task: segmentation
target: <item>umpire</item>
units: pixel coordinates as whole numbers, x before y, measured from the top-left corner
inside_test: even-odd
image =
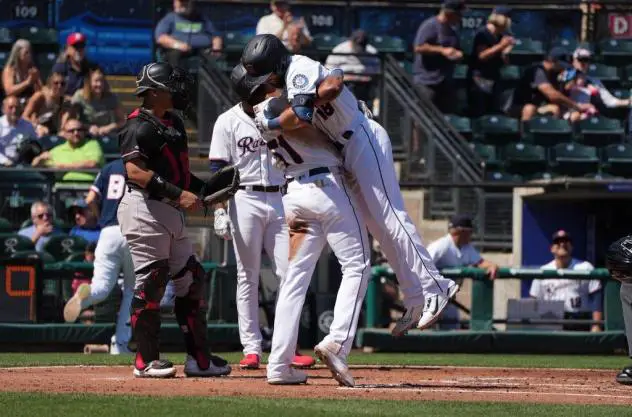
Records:
[[[131,113],[119,135],[120,151],[125,164],[127,185],[117,213],[122,233],[128,242],[135,269],[135,285],[131,319],[133,335],[138,345],[133,372],[135,377],[165,378],[174,376],[176,372],[173,363],[159,358],[160,302],[169,279],[173,280],[176,297],[175,304],[176,319],[183,332],[187,353],[184,372],[187,376],[201,377],[227,375],[232,371],[226,360],[210,354],[207,342],[206,304],[203,288],[205,272],[194,254],[192,244],[185,233],[184,210],[193,211],[203,207],[199,196],[215,193],[221,188],[216,175],[206,184],[189,171],[187,139],[183,121],[169,110],[175,109],[185,111],[189,105],[192,79],[187,72],[166,63],[152,63],[143,67],[137,78],[136,94],[143,98],[142,106]]]
[[[607,252],[606,265],[612,277],[621,282],[620,295],[625,327],[625,331],[628,343],[629,354],[632,358],[632,235],[629,235],[611,244]],[[616,378],[617,382],[627,385],[632,385],[632,365],[623,368]]]

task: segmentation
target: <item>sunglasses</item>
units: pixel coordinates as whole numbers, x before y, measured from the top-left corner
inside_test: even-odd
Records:
[[[36,215],[37,218],[39,219],[48,218],[52,218],[52,214],[48,212],[44,212],[46,213],[41,213]]]
[[[64,86],[66,85],[66,82],[64,81],[55,81],[51,84],[55,85]]]
[[[85,48],[86,45],[82,43],[78,43],[72,46],[75,47],[73,48],[80,50],[86,49]]]
[[[556,239],[552,242],[555,244],[566,243],[571,243],[571,240],[566,238],[562,238],[560,239]]]
[[[71,133],[81,133],[85,131],[85,129],[81,128],[76,128],[72,129],[67,129],[66,132]]]

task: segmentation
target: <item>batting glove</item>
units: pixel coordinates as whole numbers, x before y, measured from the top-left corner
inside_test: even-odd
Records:
[[[229,217],[224,208],[219,208],[214,211],[214,231],[217,236],[225,240],[231,240],[231,234],[230,227],[231,223]]]

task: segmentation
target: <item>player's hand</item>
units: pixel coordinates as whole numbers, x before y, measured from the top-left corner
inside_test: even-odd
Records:
[[[266,118],[262,113],[255,115],[255,124],[258,130],[262,133],[264,133],[269,132],[273,130],[269,126],[270,119]]]
[[[219,208],[214,211],[214,231],[217,236],[225,240],[231,240],[230,223],[230,219],[224,208]]]
[[[195,211],[201,209],[203,205],[202,202],[198,196],[188,191],[183,191],[179,198],[178,202],[179,206],[189,211]]]

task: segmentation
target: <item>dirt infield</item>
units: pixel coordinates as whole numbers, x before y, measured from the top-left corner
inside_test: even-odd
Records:
[[[156,395],[246,396],[271,398],[286,397],[315,398],[349,398],[513,402],[588,404],[621,404],[632,405],[632,387],[619,386],[614,380],[614,372],[600,370],[488,368],[426,367],[353,367],[353,374],[356,380],[356,388],[339,387],[326,369],[319,367],[308,371],[310,378],[307,385],[297,386],[271,386],[266,383],[265,370],[251,371],[236,370],[228,377],[210,379],[184,378],[181,366],[177,378],[166,380],[141,380],[132,378],[132,367],[102,367],[80,366],[74,367],[0,368],[0,391],[119,394]]]

